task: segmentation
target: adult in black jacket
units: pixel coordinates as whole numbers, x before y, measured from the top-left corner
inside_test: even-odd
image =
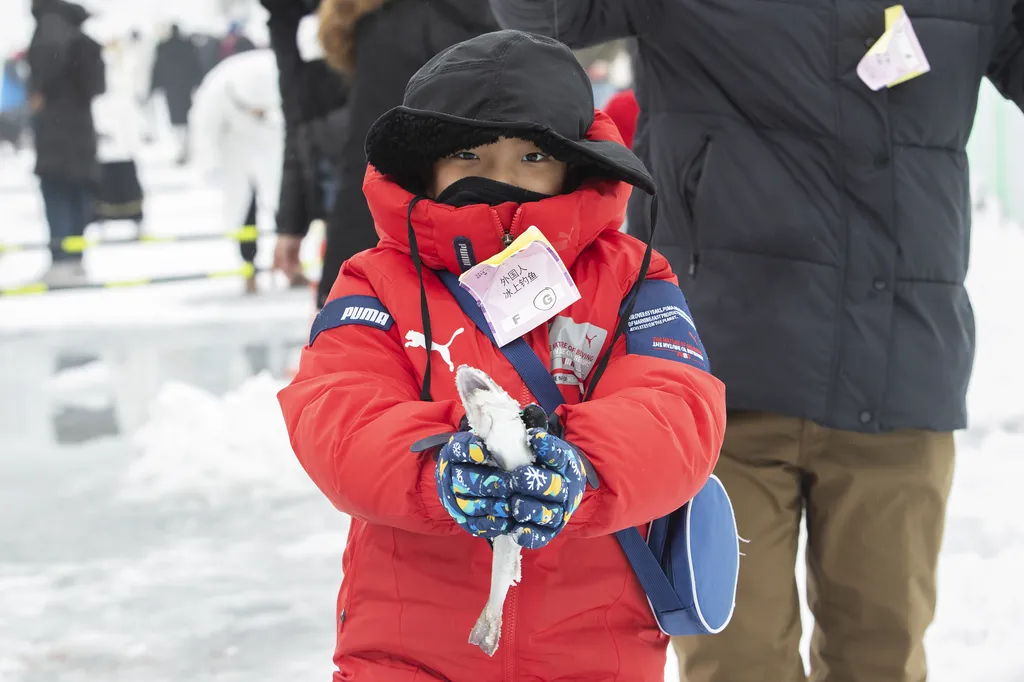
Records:
[[[329,63],[350,76],[350,119],[342,148],[338,198],[329,217],[327,247],[319,292],[319,303],[324,303],[344,260],[377,244],[378,238],[362,189],[366,165],[364,142],[368,130],[380,115],[402,102],[406,84],[413,74],[433,56],[450,45],[497,28],[487,3],[480,0],[381,0],[353,3],[348,0],[323,0],[321,8],[321,38]],[[354,13],[353,5],[360,6]]]
[[[282,270],[296,285],[304,280],[299,256],[300,246],[312,221],[324,219],[336,193],[338,168],[345,126],[348,89],[342,77],[321,58],[305,60],[296,41],[300,22],[318,9],[319,0],[260,0],[269,13],[268,23],[271,46],[276,56],[279,72],[279,83],[286,125],[285,156],[277,221],[277,239],[273,267]]]
[[[924,680],[923,634],[934,613],[936,565],[953,465],[953,431],[966,425],[965,397],[974,354],[974,321],[964,283],[968,262],[971,212],[966,151],[981,81],[986,76],[1011,101],[1024,104],[1024,45],[1011,23],[1011,1],[911,0],[903,4],[932,70],[911,80],[873,91],[857,74],[858,64],[887,28],[883,0],[774,2],[759,0],[490,0],[501,24],[556,36],[575,47],[628,36],[636,36],[642,75],[637,94],[642,111],[636,145],[660,187],[660,215],[654,244],[674,264],[716,373],[727,384],[730,419],[718,472],[733,497],[746,546],[734,621],[722,635],[676,642],[690,681],[805,680],[798,650],[800,620],[793,568],[801,514],[807,509],[809,592],[816,622],[812,658],[815,680]],[[641,234],[650,229],[634,198],[629,225]]]
[[[193,95],[202,80],[204,73],[199,57],[199,50],[188,37],[183,35],[177,25],[172,25],[168,38],[159,44],[156,49],[151,84],[151,91],[163,90],[166,99],[170,121],[179,139],[180,151],[179,161],[184,162],[187,156],[188,141],[187,136],[188,114],[191,109]]]
[[[51,284],[73,283],[83,277],[80,253],[70,253],[63,248],[66,237],[81,236],[92,215],[92,193],[101,176],[97,156],[97,138],[91,111],[92,99],[105,91],[105,74],[101,46],[83,33],[80,28],[89,15],[82,7],[62,0],[33,0],[32,9],[37,25],[28,50],[28,61],[30,69],[29,98],[32,111],[36,150],[35,172],[39,176],[50,233],[52,264],[46,280]]]
[[[202,79],[202,70],[200,65],[196,47],[189,38],[183,35],[177,25],[172,25],[168,38],[159,44],[156,49],[151,86],[153,90],[163,90],[166,96],[171,124],[176,126],[187,125],[188,113],[191,108],[193,94]]]

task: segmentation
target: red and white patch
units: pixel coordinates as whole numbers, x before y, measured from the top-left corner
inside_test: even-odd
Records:
[[[549,332],[551,365],[551,373],[556,383],[560,385],[581,386],[591,372],[607,339],[608,331],[591,323],[576,323],[570,317],[558,316],[552,321]]]

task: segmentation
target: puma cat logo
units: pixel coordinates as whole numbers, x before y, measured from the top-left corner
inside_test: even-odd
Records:
[[[435,342],[431,341],[430,350],[435,351],[439,353],[451,372],[455,369],[451,359],[450,348],[456,337],[464,332],[464,328],[457,328],[448,343],[444,345],[440,345]],[[413,330],[409,330],[405,337],[407,341],[404,346],[407,348],[422,348],[426,349],[426,340],[423,333]]]
[[[589,349],[592,345],[593,340],[599,335],[597,333],[593,334],[595,335],[589,336],[585,334],[585,338]]]

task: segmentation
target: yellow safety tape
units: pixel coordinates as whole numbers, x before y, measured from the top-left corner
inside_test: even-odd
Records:
[[[167,243],[212,240],[219,238],[248,243],[255,242],[264,237],[271,237],[275,234],[271,232],[261,232],[255,225],[248,225],[241,228],[223,233],[171,235],[163,235],[143,234],[139,235],[137,241],[141,243]],[[118,239],[109,241],[101,239],[90,239],[80,236],[65,237],[61,242],[61,247],[65,252],[77,254],[99,246],[110,245],[124,245],[134,243],[132,239]],[[0,253],[10,253],[32,249],[45,249],[47,245],[43,243],[19,244],[8,244],[0,243]]]
[[[248,225],[236,230],[229,231],[225,236],[229,239],[241,242],[255,242],[260,236],[258,229],[253,225]]]
[[[49,288],[45,283],[34,283],[26,285],[10,288],[0,289],[0,294],[7,296],[32,295],[46,293]]]
[[[216,278],[241,277],[249,277],[256,273],[254,266],[250,264],[247,264],[242,267],[230,270],[218,271],[207,273],[206,277],[211,279]]]
[[[87,249],[95,247],[100,243],[96,240],[88,240],[83,237],[77,236],[65,237],[61,242],[61,248],[68,253],[81,253]]]

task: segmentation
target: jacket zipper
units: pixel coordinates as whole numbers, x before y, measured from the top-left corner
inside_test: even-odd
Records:
[[[506,599],[507,617],[503,621],[501,640],[501,645],[505,650],[505,682],[516,682],[518,673],[517,666],[516,635],[518,591],[518,586],[512,586]]]
[[[682,188],[684,209],[686,214],[691,250],[691,256],[688,271],[689,277],[695,279],[699,268],[701,255],[699,226],[697,219],[696,207],[703,187],[713,142],[711,135],[705,134],[697,151],[688,165],[683,176]],[[689,186],[695,173],[699,173],[691,193]]]
[[[503,649],[505,649],[505,682],[515,682],[518,678],[516,642],[519,586],[511,586],[506,601],[507,617],[503,619],[501,640]],[[514,241],[516,237],[515,233],[520,221],[522,213],[521,206],[515,213],[508,229],[502,231],[501,240],[504,248],[508,248]],[[522,398],[519,402],[523,406],[529,401],[530,391],[523,380],[521,392]],[[496,221],[500,223],[497,219],[497,214],[493,213]]]
[[[509,247],[513,242],[517,235],[515,234],[522,214],[521,206],[515,213],[508,229],[504,228],[496,212],[492,210],[492,218],[497,229],[503,248]]]

